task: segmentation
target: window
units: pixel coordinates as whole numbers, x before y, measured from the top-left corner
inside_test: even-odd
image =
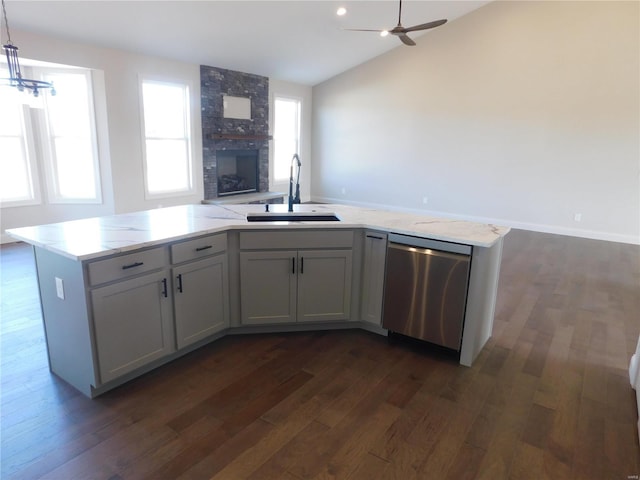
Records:
[[[294,154],[299,154],[300,144],[300,124],[301,100],[293,98],[276,96],[274,99],[274,131],[273,176],[274,182],[279,182],[286,181],[290,175],[290,168],[292,160]]]
[[[48,173],[49,199],[52,203],[97,203],[101,201],[95,121],[90,72],[85,70],[62,72],[48,70],[41,74],[43,79],[54,83],[57,92],[56,96],[44,95],[46,124],[45,128],[46,136],[44,152],[47,160],[46,164]]]
[[[55,82],[57,93],[55,97],[45,90],[38,98],[12,87],[0,87],[0,170],[0,199],[3,207],[9,207],[38,204],[40,200],[39,174],[45,174],[48,203],[99,203],[101,199],[99,168],[90,71],[76,68],[63,69],[23,67],[24,76]],[[8,70],[0,67],[0,77],[8,77]]]
[[[37,174],[33,157],[33,146],[31,132],[29,128],[30,124],[25,121],[29,112],[27,107],[20,102],[21,96],[16,89],[1,87],[0,92],[0,137],[0,197],[3,206],[14,206],[34,204],[39,202],[39,194],[37,186]],[[9,76],[8,71],[0,68],[0,78],[5,78]]]
[[[142,80],[142,106],[144,122],[145,178],[147,198],[188,193],[193,190],[191,151],[191,144],[189,102],[189,90],[187,85]]]

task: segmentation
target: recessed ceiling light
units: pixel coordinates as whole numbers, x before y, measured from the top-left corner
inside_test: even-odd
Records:
[[[337,15],[340,16],[344,16],[347,12],[346,8],[344,7],[339,7],[336,12]]]

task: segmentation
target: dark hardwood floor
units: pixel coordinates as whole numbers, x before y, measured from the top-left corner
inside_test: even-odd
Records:
[[[627,369],[640,331],[640,248],[636,246],[515,230],[506,237],[493,336],[471,369],[459,366],[454,359],[429,350],[360,331],[347,331],[227,337],[91,401],[48,372],[32,254],[28,246],[17,244],[2,246],[1,393],[1,478],[6,479],[290,479],[566,479],[627,480],[640,474],[635,395],[629,384]]]

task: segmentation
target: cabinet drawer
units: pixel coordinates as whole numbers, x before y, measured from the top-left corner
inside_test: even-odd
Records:
[[[146,272],[164,267],[167,262],[167,256],[165,247],[160,247],[152,249],[140,251],[90,263],[88,266],[89,281],[92,286],[130,277]]]
[[[352,248],[354,235],[352,230],[339,230],[302,230],[294,231],[290,230],[280,231],[262,231],[240,232],[240,250],[259,249],[294,249],[317,248]]]
[[[173,264],[181,263],[187,261],[204,257],[222,252],[227,249],[227,238],[226,234],[217,234],[177,243],[171,246],[171,259]]]

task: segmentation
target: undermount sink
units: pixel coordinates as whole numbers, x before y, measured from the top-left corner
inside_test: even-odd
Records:
[[[272,222],[279,221],[294,222],[317,221],[341,221],[333,212],[264,212],[262,213],[247,213],[247,222]]]

